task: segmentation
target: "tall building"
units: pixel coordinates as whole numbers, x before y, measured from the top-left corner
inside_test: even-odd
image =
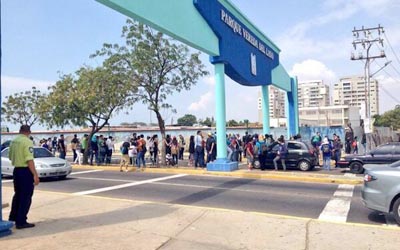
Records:
[[[361,115],[364,117],[366,113],[366,96],[369,96],[368,101],[370,104],[370,117],[379,114],[379,89],[378,82],[374,79],[370,79],[370,83],[369,92],[366,86],[365,76],[353,76],[351,77],[345,77],[340,79],[340,82],[334,85],[333,98],[333,105],[346,105],[358,107],[362,110]]]
[[[285,116],[285,92],[281,90],[280,89],[270,85],[269,87],[268,85],[269,91],[269,109],[270,119],[277,118],[284,118]],[[261,124],[262,120],[262,100],[260,91],[258,94],[258,115],[259,121]]]
[[[320,81],[315,81],[299,82],[298,89],[298,102],[299,108],[308,107],[318,107],[329,106],[330,104],[330,99],[329,86],[324,84],[322,80],[318,80]]]

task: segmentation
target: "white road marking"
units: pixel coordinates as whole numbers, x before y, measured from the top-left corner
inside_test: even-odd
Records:
[[[334,194],[332,198],[326,205],[319,217],[320,220],[332,221],[337,222],[346,222],[349,210],[350,210],[351,198],[353,196],[354,186],[355,185],[341,184],[338,189]]]
[[[13,180],[2,180],[2,183],[6,183],[13,182]]]
[[[74,172],[73,171],[70,175],[85,174],[85,173],[100,172],[105,170],[87,170],[89,171]]]
[[[130,183],[123,184],[114,186],[96,189],[85,191],[73,193],[73,195],[85,195],[108,191],[113,190],[129,187],[134,186],[160,181],[171,179],[178,178],[185,176],[187,176],[187,174],[180,174],[171,176],[156,178],[147,180]]]
[[[349,177],[356,177],[356,174],[350,173],[345,173],[344,176]]]

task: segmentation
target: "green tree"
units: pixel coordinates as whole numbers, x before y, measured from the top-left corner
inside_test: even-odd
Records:
[[[197,124],[197,120],[196,116],[195,116],[191,114],[186,114],[182,117],[180,119],[179,117],[177,121],[178,125],[183,126],[193,126],[196,122]]]
[[[117,44],[104,44],[103,48],[92,56],[109,56],[114,65],[124,68],[131,81],[130,83],[134,88],[138,88],[135,98],[144,104],[148,105],[148,109],[155,113],[162,137],[163,141],[165,137],[165,121],[162,115],[162,110],[168,109],[172,110],[172,106],[166,101],[168,96],[184,90],[188,90],[202,77],[208,74],[208,73],[199,58],[200,53],[190,53],[189,48],[167,37],[161,33],[153,30],[149,27],[138,23],[131,20],[127,20],[127,25],[123,27],[122,36],[125,40],[125,44],[121,46]],[[164,143],[160,143],[163,163],[165,163],[165,156]]]
[[[396,105],[395,109],[386,112],[382,115],[378,115],[374,116],[375,120],[374,125],[375,126],[392,127],[395,130],[400,129],[400,106],[398,105]]]
[[[14,124],[18,124],[22,125],[26,124],[31,126],[36,123],[40,122],[39,116],[39,112],[38,107],[41,102],[44,102],[45,94],[41,93],[36,87],[32,87],[32,90],[18,93],[11,95],[6,97],[6,101],[3,102],[1,109],[2,120],[10,122]]]
[[[230,127],[240,126],[239,125],[239,123],[235,120],[231,119],[233,120],[229,120],[227,123],[227,126]]]
[[[133,95],[133,90],[127,83],[127,77],[119,72],[116,68],[99,67],[95,68],[86,67],[82,67],[74,74],[63,75],[59,81],[53,86],[49,88],[50,92],[46,100],[41,106],[42,113],[41,120],[50,127],[56,126],[63,127],[68,125],[83,126],[89,126],[91,129],[89,139],[106,125],[107,125],[111,117],[134,102]],[[84,155],[84,163],[87,164],[89,150],[86,149]]]
[[[209,118],[210,117],[206,117],[205,120],[204,119],[201,123],[202,125],[210,127],[215,126],[215,122],[213,117]]]

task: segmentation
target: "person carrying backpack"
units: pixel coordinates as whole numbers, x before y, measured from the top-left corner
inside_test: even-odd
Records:
[[[329,142],[328,138],[324,138],[323,141],[323,142],[320,147],[321,153],[322,151],[323,163],[323,167],[324,169],[329,171],[330,169],[330,164],[333,147],[332,146]]]
[[[277,171],[278,170],[277,161],[281,160],[282,166],[284,171],[286,171],[286,168],[285,161],[288,151],[283,138],[281,136],[278,140],[279,146],[276,156],[273,161],[275,170]]]

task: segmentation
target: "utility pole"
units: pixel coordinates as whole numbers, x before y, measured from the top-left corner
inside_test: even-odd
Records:
[[[383,40],[380,36],[384,34],[384,29],[379,24],[378,27],[368,28],[364,28],[364,26],[360,29],[353,28],[353,41],[352,43],[355,51],[351,53],[351,60],[365,60],[364,72],[365,76],[365,113],[364,124],[366,125],[365,130],[366,133],[370,133],[372,129],[371,114],[370,77],[371,79],[370,69],[370,65],[373,60],[386,57],[383,45]],[[377,49],[374,48],[371,50],[372,45],[377,45]]]

